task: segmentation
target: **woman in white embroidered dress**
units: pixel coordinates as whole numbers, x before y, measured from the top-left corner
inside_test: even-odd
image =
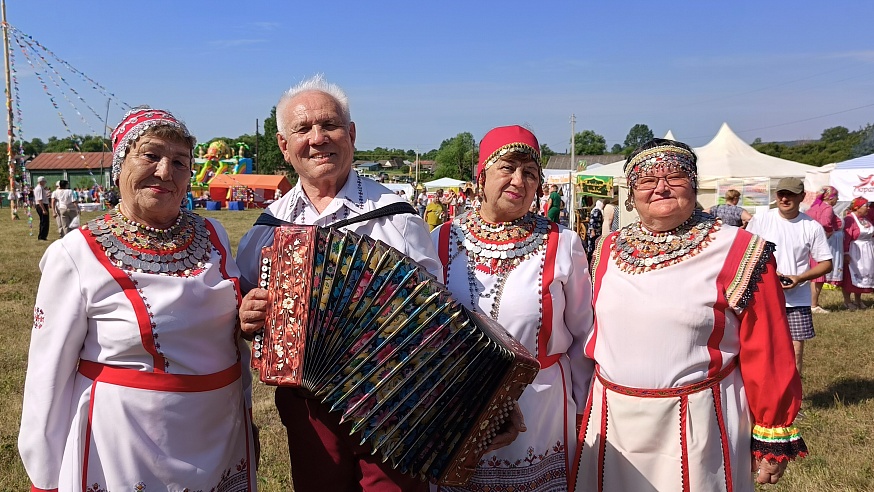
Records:
[[[585,354],[596,362],[595,377],[581,427],[582,444],[576,459],[575,488],[579,491],[754,491],[751,470],[757,471],[758,483],[777,483],[789,460],[806,453],[806,447],[792,424],[800,406],[801,388],[771,244],[737,227],[723,225],[718,218],[695,210],[697,183],[696,155],[685,143],[655,138],[632,153],[624,166],[631,193],[625,207],[638,209],[640,220],[602,238],[593,258],[595,326],[586,341]]]
[[[865,309],[866,307],[861,298],[862,293],[871,293],[874,289],[874,225],[867,218],[869,205],[866,199],[862,197],[857,197],[850,203],[844,221],[844,242],[843,246],[844,266],[843,280],[841,284],[845,305],[848,310]],[[851,293],[855,298],[855,303],[851,299]]]
[[[240,299],[237,268],[231,256],[227,235],[219,223],[180,209],[190,179],[194,139],[183,124],[166,111],[138,107],[127,114],[112,134],[113,152],[112,179],[120,188],[122,201],[118,207],[50,245],[40,263],[42,277],[37,294],[19,440],[20,453],[35,490],[120,491],[255,490],[256,451],[250,419],[251,385],[246,346],[236,335],[236,314]]]
[[[540,360],[541,370],[534,382],[525,390],[518,403],[527,428],[510,445],[485,453],[472,479],[462,488],[439,488],[443,490],[490,490],[567,491],[572,457],[577,447],[575,429],[578,415],[584,405],[593,366],[582,354],[584,334],[591,328],[591,283],[583,243],[574,231],[564,228],[529,210],[542,185],[539,144],[531,132],[516,125],[492,129],[480,142],[480,158],[476,173],[481,206],[437,227],[432,233],[444,266],[444,277],[447,287],[468,307],[492,316]]]

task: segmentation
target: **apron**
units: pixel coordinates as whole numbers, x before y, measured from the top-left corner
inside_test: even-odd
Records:
[[[862,220],[854,214],[849,214],[852,215],[858,226],[860,231],[859,237],[850,244],[849,251],[850,258],[849,269],[852,284],[857,287],[862,288],[874,288],[874,226],[866,220]]]

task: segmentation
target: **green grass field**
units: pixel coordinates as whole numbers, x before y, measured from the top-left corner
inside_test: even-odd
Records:
[[[814,316],[818,336],[806,346],[804,385],[806,418],[799,424],[812,455],[792,465],[779,485],[761,490],[812,492],[843,491],[874,491],[874,309],[850,313],[843,309],[840,291],[824,291],[823,306],[834,311],[830,314]],[[34,300],[39,281],[38,263],[47,245],[29,234],[26,220],[8,221],[8,208],[0,211],[5,246],[0,252],[0,394],[4,410],[0,416],[0,491],[27,491],[29,483],[17,453],[17,437],[21,411],[21,402]],[[256,383],[254,399],[255,420],[261,428],[262,453],[259,483],[262,491],[287,491],[292,489],[289,475],[285,433],[273,408],[271,388]],[[228,231],[234,247],[257,217],[258,211],[221,211],[202,213],[220,220]],[[57,233],[53,230],[48,237],[56,239]],[[86,214],[83,219],[93,218],[96,214]],[[868,305],[872,304],[871,296],[867,296]]]

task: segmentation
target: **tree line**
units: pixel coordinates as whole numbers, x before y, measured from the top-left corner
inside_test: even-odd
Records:
[[[842,126],[825,129],[819,140],[788,142],[763,142],[758,137],[751,145],[760,152],[777,157],[816,166],[820,166],[874,153],[874,125],[870,124],[854,132]],[[478,158],[478,143],[471,132],[463,132],[443,140],[438,148],[419,154],[419,160],[432,160],[436,162],[434,178],[448,177],[470,181]],[[253,157],[257,148],[256,172],[262,174],[286,173],[293,179],[297,173],[284,161],[274,136],[277,132],[275,105],[264,122],[264,135],[245,134],[234,138],[216,137],[204,142],[208,144],[218,139],[233,143],[241,142],[248,146],[247,156]],[[45,152],[111,152],[111,142],[99,136],[73,135],[65,138],[50,137],[46,143],[40,138],[14,143],[14,151],[25,160]],[[587,129],[574,134],[574,155],[594,155],[613,154],[626,156],[641,144],[653,138],[653,132],[647,125],[638,123],[631,128],[622,144],[614,144],[608,152],[605,138],[593,130]],[[394,149],[378,147],[368,150],[355,149],[354,159],[377,162],[398,158],[413,161],[416,157],[416,151],[411,149]],[[3,141],[0,145],[0,182],[8,182],[7,144]],[[545,144],[540,144],[544,163],[556,153]]]

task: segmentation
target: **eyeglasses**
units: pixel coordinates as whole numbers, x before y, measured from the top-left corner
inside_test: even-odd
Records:
[[[684,173],[673,173],[665,176],[642,176],[637,179],[635,187],[636,189],[646,191],[655,189],[657,187],[660,180],[664,180],[669,187],[679,187],[684,186],[690,183],[690,179],[688,175]]]

